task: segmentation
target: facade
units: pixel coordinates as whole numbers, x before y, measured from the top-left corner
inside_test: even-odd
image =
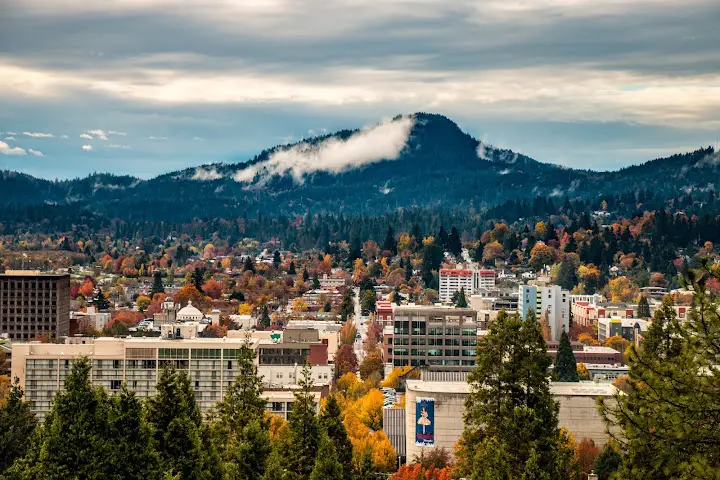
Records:
[[[578,302],[585,302],[591,305],[597,305],[603,301],[603,296],[597,293],[591,295],[589,294],[578,294],[570,295],[571,304],[574,304]]]
[[[10,340],[29,340],[43,335],[56,338],[69,335],[70,331],[70,279],[69,275],[44,274],[38,271],[29,271],[23,270],[17,271],[9,270],[0,276],[0,334],[6,334]]]
[[[588,346],[576,341],[571,341],[571,347],[577,363],[609,365],[623,365],[623,354],[609,347],[597,346]],[[554,359],[557,354],[557,350],[559,345],[559,341],[550,341],[546,343],[548,348],[547,353]]]
[[[96,311],[95,307],[88,307],[86,312],[71,312],[70,317],[70,327],[69,335],[73,335],[92,329],[98,331],[102,331],[111,318],[111,314],[108,312],[100,312]]]
[[[473,271],[468,269],[441,269],[439,273],[439,298],[441,302],[449,302],[454,294],[463,289],[468,297],[474,290]]]
[[[465,400],[469,392],[469,384],[465,381],[442,381],[408,380],[406,386],[405,432],[406,458],[412,459],[435,448],[445,448],[451,453],[464,428],[462,413],[465,407]],[[587,438],[592,439],[601,449],[609,438],[605,431],[605,424],[596,407],[596,399],[600,397],[610,399],[616,391],[615,387],[608,383],[581,382],[577,383],[557,383],[551,383],[551,390],[559,405],[559,424],[572,433],[578,441]],[[421,412],[424,407],[427,414]]]
[[[320,284],[321,288],[327,290],[336,290],[340,288],[345,287],[346,283],[345,275],[341,273],[342,274],[329,276],[325,274],[320,278],[318,279]]]
[[[597,320],[598,328],[598,342],[603,343],[609,338],[613,336],[619,335],[634,344],[638,340],[638,336],[647,331],[649,324],[647,320],[631,318],[600,318]]]
[[[481,289],[485,289],[487,290],[495,288],[496,278],[496,271],[487,269],[482,269],[473,272],[474,291],[477,291]]]
[[[392,305],[389,301],[377,301],[376,306],[376,320],[380,325],[385,326],[391,326],[394,316]]]
[[[306,361],[312,365],[328,365],[328,341],[320,339],[319,330],[299,328],[283,330],[282,340],[260,340],[257,348],[259,365],[283,365],[287,366],[298,365],[304,365]]]
[[[452,369],[472,368],[475,364],[475,352],[478,334],[477,312],[471,309],[409,305],[395,307],[393,328],[386,327],[383,340],[385,360],[395,367],[408,365],[415,366],[426,365],[436,369]]]
[[[97,386],[102,386],[111,394],[119,392],[124,381],[140,397],[149,397],[155,394],[157,381],[162,365],[168,363],[188,373],[193,386],[198,404],[204,413],[223,397],[227,388],[232,384],[238,372],[237,355],[246,339],[198,339],[172,340],[156,338],[84,338],[74,338],[71,344],[15,343],[13,349],[12,377],[17,377],[32,410],[42,419],[50,411],[55,393],[64,388],[65,379],[70,371],[73,360],[85,356],[92,361],[91,382]],[[284,415],[288,410],[288,404],[294,400],[292,393],[293,385],[274,385],[268,381],[269,388],[264,394],[268,400],[268,410]],[[313,377],[320,391],[326,371],[313,369]],[[257,348],[257,342],[251,340],[251,348]],[[284,405],[272,405],[276,400]],[[261,376],[263,367],[259,366]]]
[[[538,322],[546,316],[549,327],[552,340],[559,340],[563,330],[569,332],[569,319],[570,315],[569,292],[556,285],[550,286],[521,285],[519,291],[518,312],[525,319],[530,311],[534,311]]]

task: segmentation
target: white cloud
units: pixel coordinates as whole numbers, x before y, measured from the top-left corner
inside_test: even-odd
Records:
[[[85,151],[89,151],[93,150],[93,149],[92,145],[84,145],[80,148]]]
[[[98,139],[103,140],[108,140],[107,134],[104,130],[96,129],[94,130],[90,130],[86,133],[92,135]]]
[[[195,136],[197,137],[193,137],[193,140],[200,141],[204,141],[205,139],[201,137]]]
[[[414,117],[405,116],[393,121],[386,121],[374,126],[362,129],[345,140],[330,138],[316,145],[305,142],[275,152],[265,161],[237,171],[233,177],[238,182],[250,182],[259,174],[257,186],[261,186],[273,175],[291,174],[296,182],[302,183],[306,174],[321,171],[337,173],[384,160],[393,160],[397,158],[405,146],[415,121]]]
[[[168,138],[164,136],[149,136],[148,139],[151,140],[167,140]]]
[[[209,169],[205,169],[201,167],[197,167],[191,179],[193,180],[202,181],[208,181],[217,180],[223,178],[222,174],[219,173],[215,167]]]
[[[9,141],[14,141],[15,139],[16,138],[12,136],[8,136],[7,138],[6,136],[4,140]]]
[[[127,134],[128,133],[124,132],[110,130],[108,133],[110,135],[126,136]]]
[[[68,139],[69,137],[68,135],[64,134],[59,137],[62,139]]]
[[[41,152],[36,150],[30,149],[28,149],[28,153],[31,155],[38,157],[44,157],[44,154]]]
[[[487,149],[484,143],[481,141],[478,146],[477,149],[477,155],[481,160],[488,161],[492,161],[492,159],[488,157],[487,153]]]
[[[49,133],[45,133],[27,132],[23,132],[23,135],[30,137],[37,138],[53,138],[53,134]]]
[[[4,132],[8,135],[12,136],[17,135],[16,132],[12,132],[8,131],[9,132]]]
[[[108,147],[106,148],[113,149],[118,149],[125,150],[130,149],[130,146],[121,144],[110,144],[106,146]]]
[[[84,139],[93,140],[93,137],[90,135],[86,133],[82,133],[84,134],[80,134],[79,137]]]
[[[18,147],[11,147],[6,143],[0,140],[0,154],[14,156],[22,156],[27,154],[26,150],[22,148]]]
[[[511,171],[510,169],[505,169],[498,172],[499,175],[506,175],[512,172]]]

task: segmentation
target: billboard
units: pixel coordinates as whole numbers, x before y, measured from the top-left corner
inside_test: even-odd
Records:
[[[435,427],[434,418],[434,399],[430,398],[416,398],[416,404],[415,427],[415,444],[418,446],[434,446],[435,442],[434,427]]]

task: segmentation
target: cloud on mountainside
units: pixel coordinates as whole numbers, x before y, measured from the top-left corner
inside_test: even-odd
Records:
[[[345,140],[329,138],[316,145],[303,142],[289,148],[274,152],[267,160],[237,171],[233,177],[235,181],[249,183],[259,176],[256,186],[262,186],[272,175],[282,175],[289,173],[297,183],[303,183],[305,175],[319,171],[337,173],[385,160],[394,160],[399,156],[406,144],[415,121],[414,117],[404,116],[396,120],[386,121],[374,126],[364,128]]]
[[[219,173],[215,167],[209,169],[205,169],[201,167],[196,168],[191,180],[202,181],[210,181],[217,180],[223,178],[222,174]]]

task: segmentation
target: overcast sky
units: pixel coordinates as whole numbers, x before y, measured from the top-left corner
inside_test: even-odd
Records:
[[[98,170],[148,177],[187,166],[245,160],[266,147],[341,128],[358,128],[401,113],[421,111],[444,113],[471,134],[491,144],[515,150],[542,161],[583,168],[610,169],[715,143],[720,135],[720,7],[718,0],[381,0],[82,0],[0,0],[0,167],[52,178],[83,176]]]

